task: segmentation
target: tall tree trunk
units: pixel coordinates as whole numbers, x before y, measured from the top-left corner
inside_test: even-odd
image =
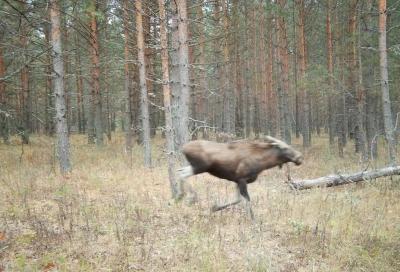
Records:
[[[110,77],[111,79],[110,73],[111,63],[107,60],[111,55],[111,51],[108,46],[104,46],[104,52],[103,57],[104,55],[105,62],[103,70],[103,74],[104,80],[103,80],[105,104],[105,110],[104,114],[105,122],[105,129],[108,141],[111,142],[112,138],[111,129],[111,116],[110,93]],[[103,2],[104,7],[101,8],[104,10],[104,16],[103,31],[104,35],[105,43],[108,44],[110,39],[110,30],[108,26],[109,19],[107,10],[108,6],[108,0]],[[104,123],[103,128],[104,130]]]
[[[379,0],[379,49],[380,63],[381,85],[382,98],[383,112],[385,133],[389,151],[389,160],[392,165],[395,165],[396,161],[395,154],[395,147],[393,125],[392,115],[391,108],[391,103],[389,90],[388,73],[387,57],[386,36],[386,25],[387,13],[386,0]]]
[[[284,15],[280,14],[277,19],[278,29],[277,37],[278,42],[279,52],[279,60],[281,68],[281,76],[282,100],[283,120],[282,129],[284,132],[284,139],[287,143],[291,144],[291,126],[290,107],[289,77],[289,65],[288,48],[288,44],[286,30],[286,23]],[[283,10],[286,8],[286,0],[278,0],[279,8]]]
[[[54,131],[54,116],[55,114],[53,110],[54,108],[53,104],[52,75],[53,67],[51,50],[46,56],[46,63],[45,72],[46,76],[45,91],[46,91],[44,105],[45,103],[45,131],[47,135],[53,135]],[[46,40],[46,44],[50,49],[51,31],[51,26],[46,25],[44,28],[45,40]],[[48,22],[51,19],[48,17]]]
[[[349,7],[349,21],[348,30],[349,34],[348,53],[348,84],[350,92],[352,95],[352,99],[350,99],[351,117],[353,126],[351,130],[355,139],[355,151],[360,152],[364,161],[367,158],[366,147],[365,148],[366,142],[365,132],[363,124],[363,119],[364,95],[364,91],[362,87],[358,81],[358,71],[360,68],[357,61],[357,37],[356,33],[357,27],[357,16],[358,0],[351,0]]]
[[[266,81],[267,87],[266,85],[267,96],[268,118],[268,122],[269,132],[272,136],[276,136],[276,131],[277,125],[276,125],[278,117],[276,113],[276,99],[273,76],[274,74],[274,66],[275,52],[273,44],[274,40],[273,29],[273,21],[272,16],[269,20],[268,27],[268,61],[266,67],[266,77],[267,77]]]
[[[96,144],[99,146],[103,145],[103,137],[102,114],[102,108],[100,86],[100,63],[99,50],[98,27],[97,17],[98,5],[97,0],[92,0],[92,8],[94,9],[90,14],[90,40],[91,68],[92,90],[92,98],[94,106],[93,108],[94,112],[94,127],[96,140]]]
[[[75,74],[76,79],[77,99],[77,106],[78,122],[79,132],[81,133],[85,133],[86,129],[85,128],[85,112],[84,103],[83,96],[84,98],[83,87],[83,80],[82,76],[81,59],[81,53],[79,49],[80,48],[79,37],[79,33],[76,33],[75,36]]]
[[[177,0],[177,6],[179,19],[178,24],[179,48],[178,52],[179,58],[180,91],[180,103],[178,112],[180,116],[180,122],[178,125],[178,133],[179,145],[183,145],[184,143],[188,142],[189,138],[189,111],[190,89],[189,72],[189,68],[188,35],[188,25],[187,11],[186,0]]]
[[[232,14],[233,23],[234,31],[233,29],[234,59],[233,65],[234,69],[235,87],[235,92],[234,94],[236,98],[235,101],[235,134],[242,137],[242,131],[243,125],[242,118],[243,108],[241,107],[242,103],[242,99],[243,93],[241,62],[240,48],[240,31],[239,33],[240,25],[240,21],[239,14],[240,10],[239,5],[239,0],[232,0],[232,8],[233,16]]]
[[[147,93],[151,95],[147,99],[154,104],[156,104],[155,97],[155,86],[151,79],[154,73],[152,57],[153,57],[153,50],[150,45],[152,38],[151,23],[152,25],[151,18],[151,11],[150,7],[152,0],[142,0],[142,8],[144,12],[142,14],[142,18],[144,41],[145,48],[144,51],[144,57],[146,69],[146,79]],[[156,128],[155,121],[156,121],[155,116],[155,111],[154,107],[150,103],[149,108],[150,134],[152,138],[155,134],[155,126]]]
[[[339,157],[344,158],[344,148],[347,142],[346,135],[347,135],[346,130],[347,126],[346,125],[347,121],[346,106],[346,95],[342,85],[336,84],[335,87],[340,90],[336,103],[336,109],[337,109],[335,118],[336,122],[336,128],[338,140],[338,151]],[[344,73],[345,61],[345,42],[342,40],[345,35],[344,27],[337,27],[337,31],[335,31],[335,37],[340,43],[337,50],[339,51],[338,58],[338,67],[342,67],[339,70],[339,80],[344,83],[344,77],[345,71]],[[335,18],[334,16],[335,21],[333,25],[337,24],[338,20],[339,10],[338,8],[335,13]]]
[[[50,16],[52,28],[51,31],[51,41],[53,54],[54,84],[54,89],[56,112],[56,122],[57,144],[57,156],[59,160],[61,173],[65,173],[71,171],[71,166],[69,156],[69,148],[68,129],[66,113],[66,109],[64,87],[64,67],[62,55],[62,47],[60,23],[60,11],[58,3],[58,0],[50,0]]]
[[[334,77],[333,70],[333,45],[332,41],[331,18],[331,0],[328,0],[327,5],[326,24],[327,46],[327,64],[328,74],[329,92],[327,97],[328,101],[327,100],[328,108],[328,125],[329,141],[331,148],[334,144],[335,131],[334,120],[335,112],[333,107],[333,94],[334,90],[333,75]]]
[[[293,54],[293,67],[294,87],[295,99],[294,103],[295,111],[295,134],[296,138],[300,138],[301,131],[300,116],[300,107],[299,103],[300,103],[298,84],[298,54],[296,53],[297,54]],[[293,40],[297,42],[297,34],[296,13],[296,5],[293,5],[292,15],[293,25]]]
[[[205,44],[206,46],[205,38],[205,34],[206,30],[204,25],[202,24],[200,25],[199,50],[199,63],[201,68],[200,71],[200,91],[198,99],[198,108],[197,112],[199,119],[205,122],[207,125],[209,121],[207,111],[208,99],[206,99],[208,92],[207,74],[206,63],[206,57]],[[203,5],[198,5],[198,18],[203,18]],[[208,130],[204,127],[202,130],[202,135],[204,139],[208,139]],[[201,1],[204,2],[204,0]]]
[[[303,141],[303,145],[305,148],[310,147],[311,143],[310,120],[310,107],[308,90],[304,87],[306,78],[305,77],[306,72],[307,68],[307,62],[306,58],[307,54],[306,48],[305,29],[305,13],[304,0],[297,0],[296,3],[298,7],[299,11],[299,39],[298,46],[299,44],[298,52],[300,67],[300,75],[302,83],[301,82],[300,92],[303,109],[302,119],[303,119],[302,131]]]
[[[8,116],[6,100],[6,82],[0,79],[0,134],[3,139],[4,143],[9,143],[8,121]],[[6,73],[6,69],[4,60],[3,51],[3,47],[2,43],[3,39],[1,32],[0,35],[0,78],[4,78]]]
[[[31,102],[32,97],[31,96],[29,82],[29,69],[28,64],[24,64],[20,74],[21,80],[21,110],[22,108],[21,121],[19,127],[19,132],[21,136],[23,144],[27,144],[29,143],[30,123],[32,103]],[[26,50],[28,46],[28,39],[27,22],[24,20],[22,20],[21,23],[20,43],[22,48]],[[27,9],[27,5],[26,0],[21,1],[21,9],[24,13]]]
[[[145,51],[142,14],[143,13],[142,6],[142,1],[135,1],[136,13],[137,44],[138,48],[139,77],[140,82],[141,106],[141,110],[142,130],[143,134],[142,138],[144,147],[144,163],[146,167],[151,167],[151,154],[150,131],[149,109],[148,102],[147,86],[146,77],[146,67],[144,49]]]
[[[67,125],[70,134],[70,132],[72,121],[72,110],[71,91],[69,88],[68,81],[68,77],[67,77],[63,79],[64,88],[66,112]],[[63,30],[64,28],[62,39],[63,49],[64,47],[65,52],[69,52],[68,43],[70,37],[69,36],[67,23],[65,18],[60,18],[62,26]],[[69,54],[65,54],[63,55],[64,71],[65,75],[68,75],[70,72],[70,65]],[[65,17],[66,13],[65,15],[61,17]]]
[[[168,167],[169,179],[172,196],[173,198],[177,198],[179,193],[175,175],[174,140],[174,133],[172,120],[171,101],[171,95],[169,79],[169,67],[168,52],[167,29],[167,22],[166,18],[164,0],[158,0],[159,5],[160,19],[160,30],[162,70],[163,82],[163,90],[164,104],[166,131],[166,142],[168,163]]]
[[[171,67],[170,74],[170,80],[171,94],[174,99],[171,102],[171,107],[173,124],[173,128],[175,137],[174,142],[175,150],[179,150],[180,145],[179,134],[179,129],[180,117],[179,109],[181,102],[181,98],[180,94],[181,90],[180,88],[179,57],[179,38],[178,25],[179,17],[177,8],[175,0],[170,2],[172,12],[171,15],[171,45],[172,49],[170,52],[170,63]]]
[[[234,95],[232,91],[231,82],[231,66],[229,56],[229,37],[228,33],[229,29],[229,23],[228,4],[226,0],[220,0],[220,5],[222,6],[223,16],[223,27],[225,30],[224,34],[223,47],[223,54],[224,64],[223,71],[224,75],[223,86],[224,90],[223,91],[224,105],[223,103],[224,112],[223,114],[224,118],[224,122],[223,126],[226,133],[232,134],[235,132],[234,123],[234,115],[235,111],[234,106]]]
[[[132,127],[133,125],[131,105],[130,101],[131,101],[130,71],[129,66],[129,59],[130,55],[129,48],[129,35],[130,37],[129,28],[128,2],[128,0],[123,0],[123,13],[124,35],[124,59],[125,57],[124,70],[125,75],[124,84],[124,90],[126,99],[125,100],[125,118],[126,122],[125,133],[125,145],[126,151],[130,154],[132,150],[132,142],[133,134]]]

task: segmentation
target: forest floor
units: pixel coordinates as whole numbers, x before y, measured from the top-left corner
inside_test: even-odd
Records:
[[[73,135],[71,152],[74,171],[66,177],[59,176],[54,155],[54,138],[32,136],[31,144],[22,148],[18,139],[14,138],[9,146],[0,144],[0,271],[247,271],[400,271],[400,177],[395,177],[332,188],[320,188],[295,192],[285,184],[286,168],[266,171],[249,188],[256,220],[249,220],[241,205],[216,213],[210,213],[210,206],[231,198],[235,188],[232,183],[214,178],[207,174],[190,178],[190,182],[198,194],[199,202],[192,205],[171,202],[165,158],[162,155],[163,140],[155,138],[153,148],[154,168],[150,170],[142,167],[141,146],[135,146],[131,161],[123,151],[123,135],[117,136],[102,149],[86,144],[86,137]],[[291,173],[294,179],[313,178],[340,171],[344,173],[364,169],[349,143],[343,161],[328,149],[327,138],[314,139],[313,147],[305,153],[305,164],[299,167],[291,166]],[[374,167],[384,166],[386,157],[382,154]],[[296,139],[294,146],[302,150]]]

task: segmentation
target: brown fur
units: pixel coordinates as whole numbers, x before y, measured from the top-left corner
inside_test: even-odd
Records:
[[[189,176],[207,172],[219,178],[230,180],[237,184],[238,198],[233,202],[222,205],[215,205],[211,210],[218,211],[239,203],[241,200],[240,195],[246,200],[248,212],[253,220],[254,218],[250,203],[250,198],[247,189],[247,184],[255,181],[260,173],[264,170],[279,166],[289,162],[293,162],[299,166],[303,160],[302,154],[278,139],[268,136],[263,142],[259,141],[238,141],[227,143],[219,143],[203,140],[191,141],[183,146],[183,152],[191,166],[178,170],[183,185],[185,179]],[[180,192],[182,197],[184,192]]]
[[[294,162],[301,165],[302,157],[301,153],[288,146],[273,141],[257,142],[240,141],[228,143],[218,143],[202,140],[198,140],[187,143],[183,148],[183,152],[193,169],[194,174],[198,174],[206,172],[220,178],[230,180],[237,183],[242,181],[248,183],[254,182],[261,171],[277,166],[281,166],[285,163],[290,162]]]

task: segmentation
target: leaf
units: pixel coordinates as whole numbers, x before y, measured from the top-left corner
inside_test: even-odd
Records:
[[[51,270],[56,268],[56,265],[52,262],[47,263],[43,268],[43,271],[51,271]]]
[[[6,236],[4,232],[0,232],[0,241],[5,241],[6,240]]]

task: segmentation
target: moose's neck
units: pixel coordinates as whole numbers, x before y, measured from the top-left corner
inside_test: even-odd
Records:
[[[263,155],[263,157],[260,161],[262,162],[262,167],[264,170],[272,168],[276,166],[281,166],[289,161],[281,157],[279,151],[277,150],[271,150],[267,152],[266,151]]]

